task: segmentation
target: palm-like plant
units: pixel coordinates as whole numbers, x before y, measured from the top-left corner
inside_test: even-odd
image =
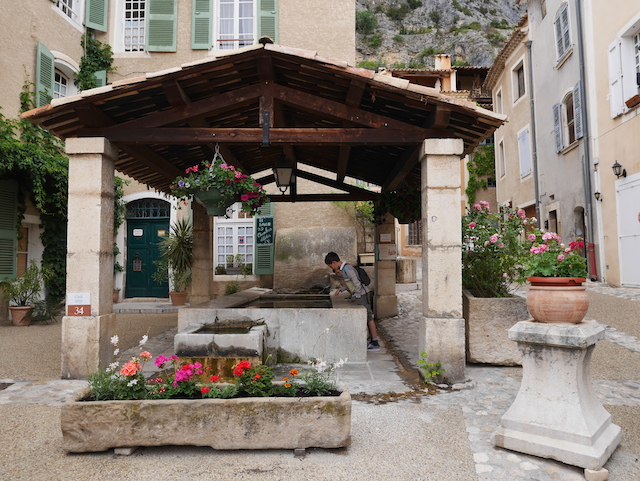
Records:
[[[191,270],[193,262],[193,232],[191,223],[185,219],[181,219],[172,225],[169,236],[161,240],[159,244],[160,254],[160,260],[157,264],[158,268],[157,272],[153,276],[157,283],[161,283],[169,278],[173,287],[173,290],[177,292],[184,291],[191,284]]]

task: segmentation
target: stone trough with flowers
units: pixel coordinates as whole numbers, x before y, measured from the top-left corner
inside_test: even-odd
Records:
[[[261,449],[338,448],[350,445],[351,429],[351,397],[347,389],[339,391],[332,374],[344,361],[330,365],[320,360],[305,374],[293,369],[280,381],[275,381],[272,367],[240,360],[234,368],[232,383],[220,383],[220,378],[197,362],[189,364],[174,354],[168,358],[162,355],[156,357],[154,364],[163,370],[160,375],[147,380],[142,373],[145,363],[154,358],[149,352],[143,351],[144,337],[140,344],[140,354],[122,364],[118,358],[104,370],[92,374],[89,378],[89,388],[81,391],[63,405],[61,412],[61,423],[64,451],[77,453],[104,451],[113,448],[134,448],[142,446],[186,445],[209,446],[215,449]],[[114,356],[118,353],[118,337],[113,336]],[[203,375],[209,378],[207,382],[201,382]]]

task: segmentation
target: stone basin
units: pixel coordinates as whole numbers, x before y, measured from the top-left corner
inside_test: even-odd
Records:
[[[240,320],[217,320],[213,323],[204,325],[191,325],[183,331],[176,334],[174,338],[174,351],[180,357],[207,357],[262,358],[267,328],[264,322]]]

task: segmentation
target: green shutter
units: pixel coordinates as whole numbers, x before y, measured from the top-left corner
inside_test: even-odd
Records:
[[[38,42],[37,46],[36,75],[36,102],[38,107],[49,104],[53,96],[54,74],[54,55],[42,43]]]
[[[177,33],[177,0],[147,0],[147,41],[146,50],[152,52],[152,51],[163,52],[175,52],[177,45],[176,35]]]
[[[107,71],[105,70],[101,70],[93,73],[96,81],[96,87],[101,87],[106,85],[107,83]]]
[[[262,246],[256,244],[255,251],[255,258],[254,273],[257,275],[271,275],[274,271],[274,244]],[[269,202],[261,206],[258,211],[257,216],[273,216],[274,211],[273,204]]]
[[[258,37],[267,36],[273,39],[274,43],[278,44],[278,16],[277,12],[278,4],[278,0],[259,0],[258,9]]]
[[[212,45],[213,11],[213,0],[193,0],[192,5],[192,34],[191,45],[192,49],[210,49]]]
[[[105,32],[107,31],[108,5],[108,0],[86,0],[85,15],[85,25],[86,27]]]
[[[16,220],[17,216],[17,198],[18,186],[16,181],[10,180],[0,180],[0,280],[7,278],[15,278],[16,275],[17,241]]]

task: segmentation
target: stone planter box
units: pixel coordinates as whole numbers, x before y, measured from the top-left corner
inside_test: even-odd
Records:
[[[315,397],[281,397],[222,399],[187,399],[120,401],[79,401],[87,395],[87,390],[83,390],[64,404],[61,413],[61,425],[63,437],[63,449],[67,452],[97,452],[115,448],[174,445],[209,446],[217,450],[260,449],[335,448],[348,446],[350,442],[351,426],[351,397],[347,389],[339,396]]]
[[[531,318],[526,305],[526,299],[521,297],[501,298],[480,298],[473,296],[468,290],[463,290],[463,315],[466,327],[466,357],[468,362],[501,365],[522,365],[522,355],[518,349],[517,344],[508,338],[508,330],[518,322]]]

